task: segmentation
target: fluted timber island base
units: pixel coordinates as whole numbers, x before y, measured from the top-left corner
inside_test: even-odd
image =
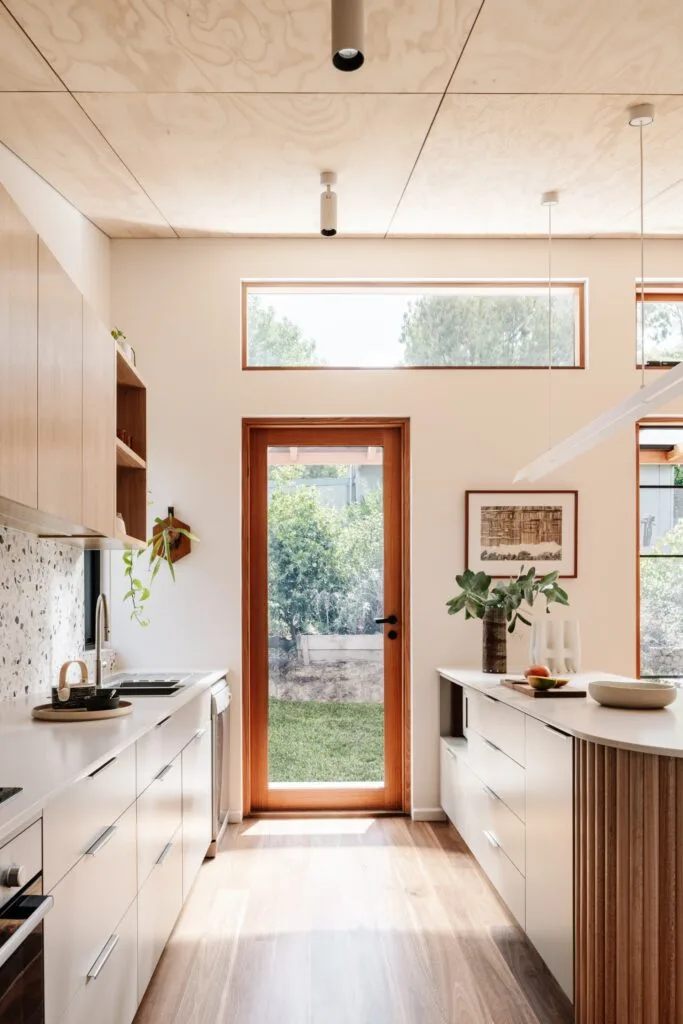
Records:
[[[683,1020],[683,759],[624,750],[576,739],[575,744],[575,882],[576,913],[575,956],[575,1012],[577,1024],[681,1024]]]

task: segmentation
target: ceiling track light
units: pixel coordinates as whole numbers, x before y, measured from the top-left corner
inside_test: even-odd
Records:
[[[657,407],[683,393],[683,362],[649,384],[645,383],[644,281],[645,277],[644,242],[644,162],[643,129],[654,122],[654,106],[646,103],[632,106],[629,110],[628,125],[639,128],[640,208],[640,333],[642,374],[641,389],[604,413],[596,419],[561,442],[518,472],[515,477],[515,482],[529,481],[534,482],[589,451],[627,426],[635,423]]]
[[[364,64],[364,19],[363,0],[332,0],[331,7],[331,24],[332,62],[335,68],[341,71],[350,72],[358,70]]]
[[[322,236],[329,237],[334,237],[337,233],[337,196],[336,192],[332,191],[332,186],[337,183],[337,174],[332,171],[323,171],[320,176],[320,182],[325,188],[320,197],[320,230]]]

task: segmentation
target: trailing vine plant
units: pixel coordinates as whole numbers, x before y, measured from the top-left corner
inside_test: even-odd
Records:
[[[183,527],[172,525],[168,518],[163,520],[157,516],[153,522],[159,529],[150,539],[142,550],[128,549],[123,552],[124,574],[129,587],[123,598],[124,603],[129,600],[131,609],[130,619],[142,627],[149,626],[149,619],[145,617],[146,605],[150,598],[152,586],[163,564],[167,565],[172,579],[175,583],[176,577],[172,557],[174,547],[178,544],[180,537],[184,536],[193,541],[200,539]],[[149,556],[147,565],[142,568],[147,577],[145,583],[136,573],[140,561],[148,552]]]

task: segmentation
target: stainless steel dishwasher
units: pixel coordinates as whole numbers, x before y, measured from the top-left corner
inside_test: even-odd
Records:
[[[206,855],[211,858],[216,856],[218,847],[228,822],[227,808],[224,807],[224,778],[227,773],[229,753],[229,707],[231,700],[231,693],[226,678],[213,685],[211,692],[212,759],[212,840]]]

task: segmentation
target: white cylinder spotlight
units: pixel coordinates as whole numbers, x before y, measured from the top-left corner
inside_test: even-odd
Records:
[[[332,0],[331,9],[332,39],[332,60],[334,67],[341,71],[349,72],[357,70],[364,64],[364,21],[363,0]]]

